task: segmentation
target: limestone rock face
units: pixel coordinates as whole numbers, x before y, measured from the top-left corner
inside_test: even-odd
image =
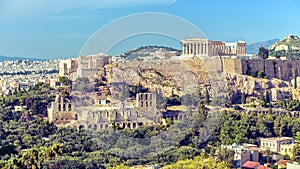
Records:
[[[290,96],[291,83],[281,80],[273,78],[273,79],[256,78],[254,77],[232,73],[228,73],[224,75],[226,80],[226,85],[230,90],[227,91],[227,96],[234,104],[238,99],[242,93],[244,93],[248,96],[259,97],[261,93],[266,93],[264,92],[268,90],[273,93],[272,94],[272,98],[273,100],[277,100],[282,98],[286,98]]]

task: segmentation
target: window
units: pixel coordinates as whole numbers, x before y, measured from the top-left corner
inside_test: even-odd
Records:
[[[75,114],[75,120],[78,120],[78,114]]]
[[[68,104],[68,111],[71,111],[71,104]]]

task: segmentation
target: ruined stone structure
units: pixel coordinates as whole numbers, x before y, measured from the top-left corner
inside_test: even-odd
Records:
[[[59,64],[59,76],[66,76],[72,78],[75,76],[75,73],[77,69],[78,65],[77,59],[64,59],[66,60],[61,60]]]
[[[94,55],[91,55],[83,57],[82,56],[78,58],[78,62],[77,77],[90,77],[96,74],[99,70],[101,68],[108,64],[109,64],[113,61],[111,61],[111,57],[109,57],[103,54],[98,54]]]
[[[55,100],[48,109],[48,114],[49,120],[54,122],[56,125],[60,126],[64,125],[65,126],[75,126],[79,128],[92,129],[106,129],[110,126],[114,126],[124,128],[136,128],[145,124],[160,124],[161,120],[161,114],[157,111],[156,106],[156,93],[138,93],[137,96],[137,107],[99,107],[95,105],[83,106],[75,107],[74,101],[62,97],[57,95]]]
[[[219,41],[214,41],[202,38],[190,38],[192,39],[187,39],[182,41],[181,43],[182,47],[182,55],[188,55],[209,56],[217,56],[226,55],[245,56],[246,54],[246,43],[243,41],[233,42],[231,43]]]
[[[54,122],[55,124],[60,125],[64,125],[68,123],[71,123],[72,120],[74,120],[78,119],[78,115],[76,113],[74,108],[74,104],[70,99],[62,97],[58,95],[56,95],[55,101],[51,103],[51,107],[49,108],[48,109],[48,116],[49,120]]]
[[[257,58],[258,59],[242,58],[219,57],[218,58],[208,59],[207,64],[210,64],[209,65],[205,67],[210,68],[217,71],[221,72],[230,73],[235,73],[245,75],[250,75],[258,72],[259,71],[263,71],[267,77],[274,78],[276,78],[287,81],[290,81],[295,78],[293,77],[300,76],[300,60],[265,60]]]
[[[156,106],[156,95],[155,95],[152,93],[138,93],[136,97],[137,105],[137,107],[144,108],[154,108],[152,107]]]
[[[67,59],[60,61],[59,68],[59,76],[66,76],[70,78],[71,79],[75,79],[78,77],[89,77],[95,75],[99,70],[99,69],[112,62],[110,57],[107,56],[103,54],[95,54],[97,55],[83,56],[82,56],[78,58]]]
[[[128,108],[119,108],[115,107],[113,108],[101,109],[98,107],[91,107],[83,108],[85,107],[81,107],[77,109],[78,119],[73,121],[69,125],[75,126],[79,128],[90,129],[95,129],[93,130],[102,129],[108,129],[110,125],[111,126],[119,127],[124,128],[136,128],[142,126],[146,124],[154,124],[158,122],[157,119],[159,117],[153,116],[154,113],[150,111],[139,111],[138,109]]]

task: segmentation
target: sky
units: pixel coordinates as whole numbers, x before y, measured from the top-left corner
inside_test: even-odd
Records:
[[[138,13],[149,12],[153,12],[164,13],[177,16],[193,24],[205,34],[209,39],[227,41],[232,41],[243,40],[249,43],[277,38],[281,39],[290,34],[300,35],[300,1],[296,0],[91,0],[87,1],[75,0],[0,0],[0,55],[39,58],[49,59],[60,58],[78,57],[83,47],[93,34],[106,25],[122,17]],[[162,45],[180,48],[180,43],[171,38],[145,35],[145,37],[138,36],[134,36],[113,47],[112,54],[116,54],[127,50],[136,47],[148,45]]]

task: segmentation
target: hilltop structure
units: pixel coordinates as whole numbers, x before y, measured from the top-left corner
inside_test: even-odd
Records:
[[[99,68],[100,68],[108,64],[112,63],[112,58],[104,54],[94,54],[96,55],[83,56],[85,57],[82,56],[78,58],[67,59],[60,61],[59,66],[59,76],[66,76],[70,78],[71,79],[75,79],[79,77],[89,77],[94,75],[98,72]]]
[[[182,55],[186,55],[207,56],[213,56],[228,55],[241,56],[245,56],[246,54],[246,42],[242,41],[227,43],[229,42],[215,41],[211,40],[202,38],[191,38],[189,39],[183,40],[181,41],[182,49]]]

